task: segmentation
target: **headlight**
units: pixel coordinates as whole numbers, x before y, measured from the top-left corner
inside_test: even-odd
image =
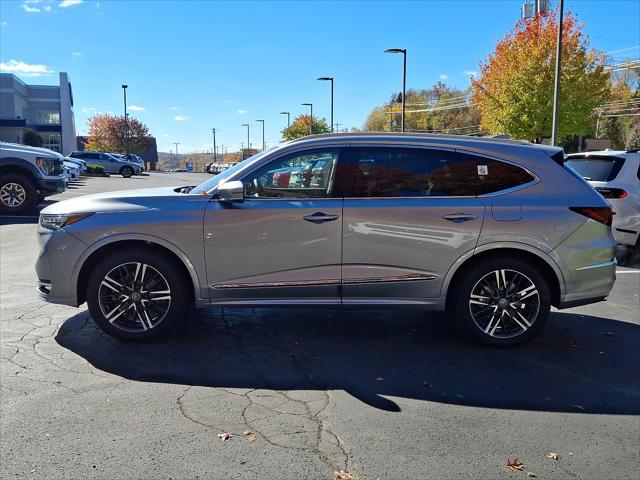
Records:
[[[64,172],[63,162],[59,160],[42,157],[36,157],[36,164],[41,171],[47,176],[55,176],[60,174]]]
[[[45,214],[41,215],[39,223],[41,227],[52,230],[57,230],[66,226],[70,225],[90,216],[94,213],[84,213],[82,214]]]

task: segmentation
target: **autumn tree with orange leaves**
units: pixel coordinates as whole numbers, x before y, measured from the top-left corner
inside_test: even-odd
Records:
[[[299,115],[291,124],[290,126],[282,130],[282,136],[285,141],[291,140],[312,134],[310,131],[312,129],[313,134],[330,133],[331,131],[329,126],[324,118],[313,117],[313,120],[310,115]]]
[[[481,65],[479,78],[472,81],[473,93],[472,100],[480,108],[482,128],[495,134],[504,133],[516,138],[529,140],[540,144],[543,138],[551,137],[557,29],[557,13],[549,12],[527,20],[522,20],[497,44],[495,49]],[[609,74],[605,69],[604,56],[589,48],[589,41],[582,31],[582,26],[571,13],[567,13],[563,23],[562,68],[559,106],[558,131],[559,136],[586,134],[593,130],[595,109],[607,99],[610,91]]]
[[[126,128],[125,117],[106,114],[97,114],[88,119],[88,141],[85,149],[91,151],[110,152],[118,153],[125,151],[125,136]],[[129,117],[128,122],[129,134],[128,132],[127,147],[129,152],[136,154],[143,154],[148,151],[151,139],[147,126],[135,118]]]

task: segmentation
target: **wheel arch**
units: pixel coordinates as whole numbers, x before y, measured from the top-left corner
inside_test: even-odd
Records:
[[[102,258],[111,252],[122,248],[141,247],[154,249],[160,253],[174,259],[182,268],[186,280],[190,280],[192,298],[195,303],[200,297],[200,283],[197,271],[187,255],[175,245],[161,238],[145,235],[118,235],[98,241],[85,251],[75,266],[73,274],[73,283],[76,293],[78,306],[86,301],[86,286],[92,267]]]
[[[543,251],[525,244],[505,242],[494,244],[482,245],[464,255],[448,272],[443,283],[443,289],[446,293],[446,302],[448,306],[452,293],[452,287],[457,281],[469,268],[486,259],[503,257],[507,255],[525,260],[539,268],[547,280],[551,291],[553,306],[557,306],[563,297],[565,289],[564,277],[556,262]]]

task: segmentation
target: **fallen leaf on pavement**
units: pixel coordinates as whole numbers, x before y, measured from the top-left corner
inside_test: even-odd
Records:
[[[531,471],[528,471],[527,473],[527,477],[537,477],[536,473]]]
[[[218,434],[218,436],[221,440],[225,441],[231,438],[232,436],[232,434],[230,433],[225,432],[225,433]]]
[[[376,378],[376,381],[380,382],[384,381],[384,377],[380,377],[380,376]]]
[[[512,461],[509,457],[506,464],[506,466],[509,470],[516,471],[522,471],[523,469],[523,464],[516,458]]]
[[[547,458],[555,460],[559,460],[560,459],[560,455],[556,453],[552,452],[551,452],[547,454],[546,457]]]
[[[336,478],[340,480],[356,480],[356,477],[352,474],[346,471],[341,469],[340,471],[335,471]]]
[[[247,439],[248,439],[250,443],[252,443],[256,441],[256,436],[253,434],[249,434],[251,435],[247,435]]]

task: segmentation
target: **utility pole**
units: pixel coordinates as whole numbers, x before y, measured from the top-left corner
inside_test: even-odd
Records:
[[[247,155],[249,154],[250,146],[250,128],[249,124],[243,124],[241,125],[247,127]],[[243,153],[243,159],[245,158]]]
[[[213,156],[214,162],[217,162],[217,158],[216,139],[216,128],[212,128],[213,140]]]
[[[336,123],[335,124],[335,132],[338,133],[339,133],[339,126],[342,124]]]
[[[179,142],[174,142],[175,148],[176,157],[178,157],[178,145],[181,143]]]
[[[395,49],[391,49],[385,50],[385,53],[403,53],[403,76],[402,99],[402,108],[401,131],[404,132],[405,130],[405,117],[406,95],[406,67],[407,49]]]
[[[559,10],[558,29],[556,47],[556,65],[554,87],[553,117],[552,122],[552,128],[551,145],[555,146],[557,143],[558,117],[560,88],[561,68],[562,35],[563,27],[563,6],[564,2],[563,0],[559,0]]]

